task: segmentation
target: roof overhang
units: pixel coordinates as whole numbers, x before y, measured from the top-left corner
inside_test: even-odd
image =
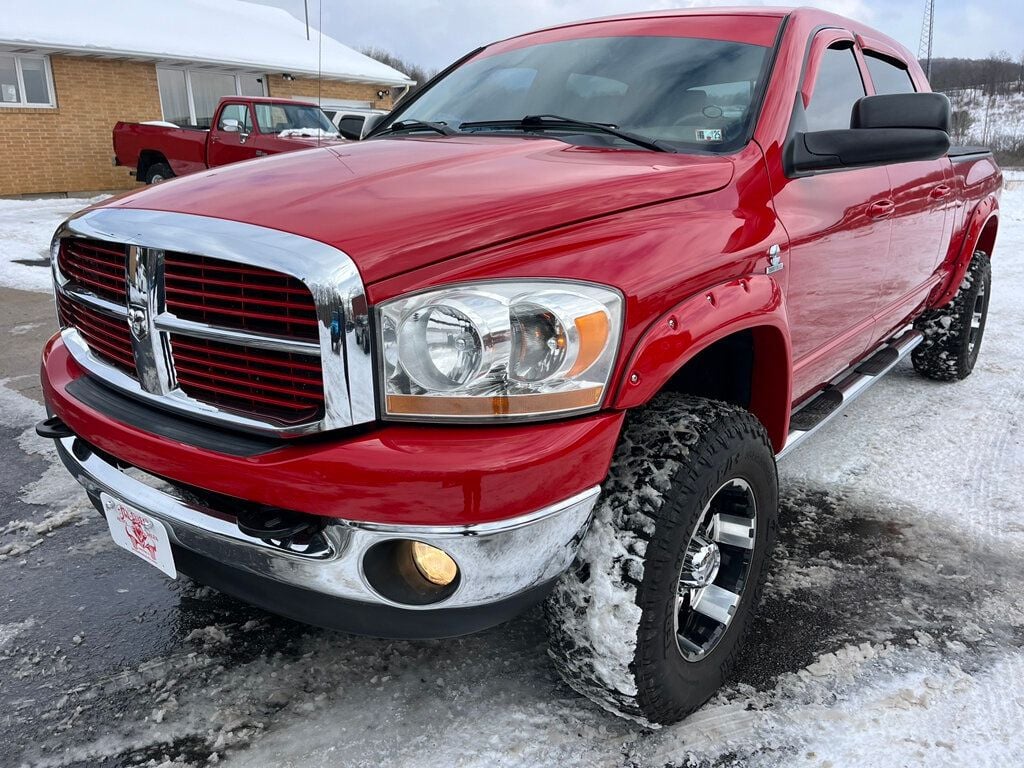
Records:
[[[42,45],[21,41],[0,40],[0,52],[50,55],[55,54],[117,60],[143,61],[180,66],[187,65],[272,74],[284,74],[355,83],[401,87],[416,85],[412,79],[385,78],[369,78],[362,75],[331,71],[320,72],[309,68],[294,68],[282,69],[280,65],[264,64],[254,61],[241,61],[196,57],[155,56],[148,52],[125,50],[110,50],[102,48],[54,45]]]

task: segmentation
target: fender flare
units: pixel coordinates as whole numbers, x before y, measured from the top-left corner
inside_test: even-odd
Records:
[[[999,207],[997,199],[994,195],[990,195],[976,205],[971,214],[971,219],[968,225],[959,254],[951,267],[946,281],[942,283],[929,304],[930,307],[941,307],[951,302],[961,284],[982,236],[991,222],[999,220]]]
[[[136,164],[136,178],[140,181],[144,181],[149,169],[153,164],[162,163],[166,164],[174,170],[164,153],[158,150],[143,148],[139,153]]]
[[[750,275],[728,281],[690,297],[663,314],[650,326],[634,347],[622,375],[612,407],[624,409],[643,405],[656,395],[680,369],[696,355],[716,342],[738,332],[752,329],[756,332],[751,410],[763,423],[777,453],[784,445],[787,437],[792,398],[792,351],[783,291],[774,278],[766,275]]]

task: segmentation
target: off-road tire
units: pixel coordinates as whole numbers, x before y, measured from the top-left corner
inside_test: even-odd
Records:
[[[955,381],[964,379],[973,371],[981,347],[991,294],[991,267],[988,255],[977,250],[953,300],[943,307],[926,311],[915,323],[915,327],[923,333],[925,339],[911,352],[914,369],[925,377],[941,381]],[[972,319],[976,310],[980,310],[980,327],[976,329],[973,347],[971,343]]]
[[[565,683],[609,711],[648,726],[676,722],[702,705],[723,683],[735,665],[760,598],[777,527],[778,485],[774,453],[762,424],[750,413],[736,406],[695,397],[664,394],[629,416],[588,532],[573,566],[560,580],[545,605],[550,655]],[[746,584],[730,624],[716,646],[698,661],[686,661],[676,644],[675,603],[683,557],[690,538],[712,496],[733,477],[746,480],[756,501],[756,530]]]
[[[167,163],[153,163],[147,170],[145,182],[148,184],[157,184],[163,181],[173,178],[175,174]]]

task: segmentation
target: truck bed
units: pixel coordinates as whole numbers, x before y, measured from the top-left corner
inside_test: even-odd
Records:
[[[199,128],[173,128],[154,124],[118,122],[113,129],[113,143],[117,164],[129,167],[138,167],[140,154],[145,151],[158,148],[166,159],[177,176],[207,169],[207,140],[210,130]]]

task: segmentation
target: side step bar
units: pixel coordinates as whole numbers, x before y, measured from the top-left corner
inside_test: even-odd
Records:
[[[904,359],[923,339],[921,331],[909,330],[880,347],[874,354],[842,374],[820,393],[792,414],[789,434],[783,450],[776,455],[779,460],[835,417],[860,395]]]

